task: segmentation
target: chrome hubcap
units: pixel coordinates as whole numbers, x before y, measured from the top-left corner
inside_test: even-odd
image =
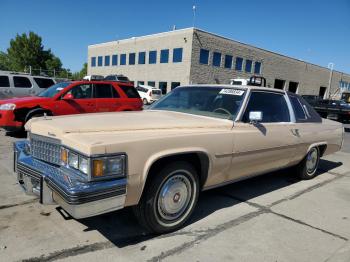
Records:
[[[313,173],[315,170],[317,166],[318,158],[318,153],[316,148],[314,148],[308,153],[307,158],[306,164],[307,172],[309,173]]]
[[[188,206],[192,197],[193,192],[192,191],[192,187],[189,179],[185,176],[181,174],[176,174],[178,175],[173,176],[166,181],[163,185],[160,191],[158,199],[158,210],[161,217],[166,220],[173,220],[178,218],[184,213]]]

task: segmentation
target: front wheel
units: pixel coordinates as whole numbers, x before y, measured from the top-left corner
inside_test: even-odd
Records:
[[[187,220],[191,215],[197,202],[199,193],[199,185],[197,172],[191,164],[182,161],[170,164],[153,176],[147,184],[140,202],[134,209],[136,215],[141,224],[154,233],[164,233],[173,231],[180,228]]]
[[[296,171],[299,177],[302,179],[306,180],[314,178],[316,176],[316,172],[319,164],[320,156],[320,151],[318,147],[312,147],[305,157],[296,167]]]

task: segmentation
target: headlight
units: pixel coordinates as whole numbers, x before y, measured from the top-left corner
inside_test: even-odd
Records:
[[[11,103],[6,103],[8,104],[4,104],[0,105],[0,110],[4,110],[8,111],[13,110],[16,108],[16,105]]]
[[[95,159],[93,159],[92,176],[95,177],[117,176],[121,176],[125,175],[125,156],[123,155],[118,155],[120,156],[107,157]]]
[[[88,174],[89,170],[89,163],[88,159],[81,156],[79,156],[79,169],[82,173],[87,174]]]
[[[70,152],[68,154],[68,165],[73,168],[78,169],[79,167],[79,158],[77,154]]]

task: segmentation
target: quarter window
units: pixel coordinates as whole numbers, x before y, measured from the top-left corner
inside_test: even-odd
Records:
[[[245,68],[245,72],[250,73],[251,73],[252,69],[252,60],[246,60]]]
[[[110,56],[105,56],[105,66],[110,66]]]
[[[149,54],[149,64],[156,64],[157,56],[157,51],[150,51]]]
[[[135,65],[135,53],[130,53],[129,56],[129,65]]]
[[[236,60],[235,70],[238,71],[242,71],[243,65],[243,58],[239,57],[237,57]]]
[[[221,61],[221,53],[217,52],[214,52],[213,54],[213,58],[212,65],[215,66],[220,67]]]
[[[8,76],[0,76],[0,87],[10,87],[9,79]]]
[[[138,57],[138,64],[145,64],[145,62],[146,52],[139,52]]]
[[[27,77],[15,76],[13,78],[14,82],[14,86],[18,88],[31,88],[32,86],[31,82],[30,81]]]
[[[119,85],[119,86],[127,96],[129,98],[140,98],[139,94],[135,88],[131,86],[121,85]]]
[[[200,64],[208,64],[209,62],[209,50],[201,49],[200,50],[200,58],[199,60]]]
[[[300,103],[296,96],[291,96],[289,97],[294,111],[296,120],[305,120],[306,118],[306,116],[301,104]]]
[[[120,57],[120,65],[126,65],[126,54],[121,54]]]
[[[242,119],[243,122],[249,122],[249,112],[258,111],[262,112],[263,117],[262,122],[266,123],[283,122],[290,122],[290,118],[289,111],[286,101],[283,94],[272,93],[266,92],[252,92],[245,112]]]
[[[160,63],[168,63],[169,57],[169,49],[163,49],[165,50],[161,50],[160,57]]]
[[[232,65],[232,63],[233,57],[230,55],[225,55],[225,60],[224,67],[230,69],[231,69]]]
[[[118,55],[112,55],[112,66],[117,66],[118,62]]]
[[[91,67],[95,67],[96,65],[96,57],[91,57]]]
[[[183,48],[174,48],[173,51],[173,61],[174,63],[181,62],[182,62],[183,50]]]

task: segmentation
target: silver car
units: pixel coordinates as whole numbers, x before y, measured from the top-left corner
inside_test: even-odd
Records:
[[[32,96],[37,94],[56,83],[56,81],[52,78],[40,76],[35,76],[24,74],[20,74],[5,72],[0,72],[0,99],[13,97],[17,97]]]

